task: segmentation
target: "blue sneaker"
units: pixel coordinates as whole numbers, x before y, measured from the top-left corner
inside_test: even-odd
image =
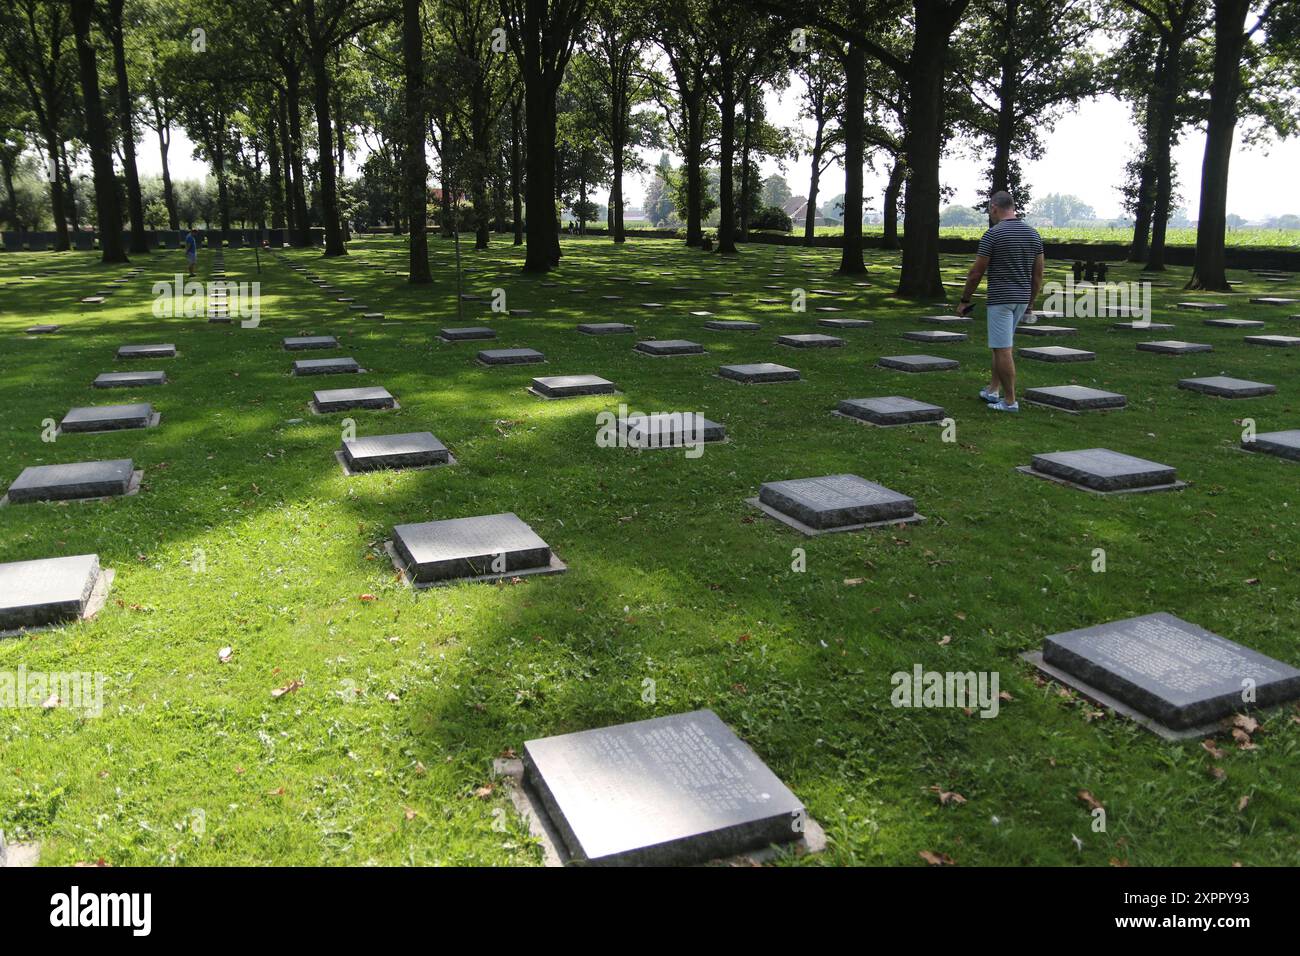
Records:
[[[1019,413],[1020,410],[1018,402],[1008,405],[1000,399],[987,405],[987,409],[995,411],[1015,413]]]
[[[987,388],[981,388],[979,395],[980,398],[987,403],[992,403],[999,402],[1001,399],[998,393],[989,391]]]

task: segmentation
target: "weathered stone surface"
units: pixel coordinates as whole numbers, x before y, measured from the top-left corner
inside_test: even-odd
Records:
[[[525,742],[523,761],[527,783],[536,793],[573,862],[591,865],[693,865],[800,838],[806,814],[802,804],[740,739],[712,711],[702,710]]]
[[[132,459],[115,460],[34,466],[25,468],[7,491],[8,500],[14,504],[43,501],[70,500],[124,495],[131,489],[134,470]]]
[[[539,351],[528,348],[512,348],[508,349],[481,350],[477,356],[479,361],[486,365],[509,365],[532,364],[540,363],[545,361],[545,356]]]
[[[873,320],[846,318],[821,318],[817,320],[817,326],[840,329],[861,328],[873,327]]]
[[[1108,492],[1132,490],[1171,484],[1177,480],[1175,468],[1103,448],[1092,449],[1032,455],[1032,468],[1042,474],[1071,482],[1096,491]]]
[[[440,333],[440,338],[447,342],[474,340],[496,339],[497,333],[489,327],[454,327],[452,328],[441,328]]]
[[[1029,402],[1059,408],[1070,411],[1084,411],[1122,408],[1126,406],[1126,397],[1120,394],[1084,386],[1074,385],[1033,387],[1026,390],[1023,394],[1024,399]]]
[[[1049,325],[1028,325],[1021,323],[1016,330],[1017,334],[1041,337],[1060,337],[1077,335],[1078,329],[1074,327],[1069,327]]]
[[[631,447],[642,449],[678,448],[726,440],[725,427],[695,412],[662,412],[658,413],[627,416],[623,433],[626,443]]]
[[[938,422],[947,415],[943,407],[900,396],[876,397],[840,400],[837,409],[841,414],[882,426]]]
[[[1174,730],[1197,728],[1249,708],[1243,701],[1243,685],[1254,688],[1254,707],[1266,707],[1300,698],[1300,671],[1167,613],[1160,612],[1053,635],[1043,639],[1043,661],[1132,708],[1140,714]]]
[[[872,523],[910,518],[915,515],[915,502],[911,498],[852,474],[839,474],[826,476],[764,483],[760,487],[758,501],[810,528],[821,531]]]
[[[297,337],[287,337],[282,340],[283,349],[290,351],[334,349],[340,346],[335,336],[301,336]]]
[[[799,370],[773,363],[753,363],[755,364],[721,365],[718,372],[721,377],[744,383],[768,383],[800,380]]]
[[[705,348],[700,344],[687,340],[675,339],[667,340],[648,340],[639,342],[633,347],[636,351],[655,356],[670,356],[705,353]]]
[[[932,315],[920,317],[919,321],[930,324],[945,325],[964,325],[972,322],[971,317],[954,315]]]
[[[1300,461],[1300,429],[1257,433],[1253,441],[1242,441],[1242,447],[1248,450],[1270,454],[1296,461]]]
[[[394,528],[393,543],[399,561],[414,583],[428,583],[465,578],[540,570],[548,567],[552,557],[551,549],[530,527],[513,513],[508,513],[399,525]]]
[[[116,353],[118,359],[132,359],[172,357],[176,356],[176,347],[172,344],[149,344],[147,345],[127,345],[119,347]]]
[[[629,324],[614,322],[604,322],[602,323],[582,323],[577,326],[577,331],[584,334],[591,335],[631,334],[635,332],[635,327]]]
[[[1096,353],[1089,351],[1056,346],[1045,346],[1041,347],[1028,347],[1018,349],[1017,354],[1021,357],[1028,359],[1056,363],[1093,361],[1096,357]]]
[[[1203,324],[1207,326],[1216,327],[1240,329],[1253,328],[1262,328],[1267,324],[1262,321],[1231,318],[1215,318],[1204,320]]]
[[[601,394],[611,394],[615,392],[615,384],[597,375],[587,374],[542,377],[532,378],[532,389],[547,398],[557,398]]]
[[[67,433],[90,432],[150,427],[154,420],[154,409],[150,403],[133,403],[129,404],[93,406],[73,408],[64,416],[59,425],[60,430]]]
[[[955,360],[936,356],[918,354],[916,355],[883,356],[878,359],[878,365],[884,368],[908,372],[926,372],[958,369],[960,364]]]
[[[363,471],[419,467],[448,463],[450,455],[446,446],[428,431],[398,434],[363,436],[343,441],[341,452],[348,466],[355,471]]]
[[[704,327],[712,330],[725,331],[755,331],[761,329],[760,323],[742,320],[733,320],[711,319],[704,322]]]
[[[1127,331],[1168,331],[1174,329],[1174,325],[1166,323],[1148,322],[1135,321],[1133,322],[1120,322],[1112,323],[1111,328],[1116,330]]]
[[[1191,343],[1178,340],[1163,340],[1159,341],[1137,343],[1136,348],[1141,351],[1146,351],[1164,354],[1187,354],[1213,351],[1213,347],[1208,344]]]
[[[45,626],[77,619],[84,614],[101,573],[98,556],[94,554],[79,555],[0,563],[0,630]]]
[[[969,336],[965,333],[942,330],[912,330],[901,333],[900,337],[907,340],[939,344],[953,344],[967,341]]]
[[[1226,398],[1241,398],[1254,397],[1276,393],[1276,386],[1225,376],[1198,377],[1179,380],[1178,387],[1184,389]]]
[[[167,381],[165,372],[159,371],[141,371],[137,372],[102,373],[95,378],[92,384],[97,388],[121,388],[163,385]]]
[[[1175,307],[1182,310],[1199,311],[1205,312],[1210,311],[1224,311],[1229,307],[1224,303],[1187,301],[1175,303]]]
[[[835,348],[844,346],[844,339],[819,333],[780,334],[775,341],[779,344],[795,348]]]
[[[1287,348],[1300,347],[1300,337],[1281,335],[1251,335],[1243,337],[1243,341],[1247,344]]]
[[[356,409],[387,409],[395,407],[397,401],[385,388],[374,386],[355,388],[318,390],[313,393],[313,404],[318,412],[327,413]]]
[[[362,371],[361,366],[351,357],[340,357],[338,358],[297,360],[293,362],[292,373],[297,376],[325,375],[336,374],[356,374]]]

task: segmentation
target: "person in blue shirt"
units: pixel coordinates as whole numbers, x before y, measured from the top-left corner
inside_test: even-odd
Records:
[[[194,276],[196,271],[198,244],[196,232],[192,229],[187,232],[185,242],[185,249],[189,272],[189,276]]]

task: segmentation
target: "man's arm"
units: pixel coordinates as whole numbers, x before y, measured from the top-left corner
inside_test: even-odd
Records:
[[[1029,304],[1031,310],[1043,287],[1044,269],[1044,255],[1040,252],[1036,258],[1033,266],[1031,292]]]
[[[957,311],[958,315],[966,315],[972,308],[972,297],[981,282],[991,259],[985,255],[978,254],[969,272]],[[1041,279],[1041,268],[1038,273]]]

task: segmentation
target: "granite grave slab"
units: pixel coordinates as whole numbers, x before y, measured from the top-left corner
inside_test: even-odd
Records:
[[[747,501],[769,515],[807,535],[853,530],[885,524],[911,523],[923,520],[916,512],[914,499],[852,474],[837,474],[818,477],[770,482],[761,484],[758,497]]]
[[[566,569],[545,542],[515,514],[507,513],[399,525],[394,528],[392,548],[396,566],[413,586],[426,586],[458,580],[491,581],[536,574],[558,573]]]
[[[121,388],[153,386],[166,384],[167,380],[165,372],[159,371],[140,371],[138,372],[102,373],[95,378],[91,385],[96,388]]]
[[[1256,397],[1275,393],[1277,388],[1273,385],[1225,376],[1210,376],[1207,377],[1181,379],[1178,383],[1179,388],[1225,398],[1243,398]]]
[[[582,323],[577,326],[577,332],[588,335],[607,335],[630,334],[635,332],[635,326],[626,323],[612,322],[602,322],[600,323]]]
[[[712,330],[725,331],[755,331],[761,329],[761,323],[743,320],[732,320],[710,319],[704,322],[704,327]]]
[[[375,385],[355,388],[316,390],[310,407],[319,414],[325,414],[350,410],[373,410],[390,409],[399,407],[395,399],[386,389]]]
[[[1171,354],[1176,355],[1209,352],[1214,348],[1208,344],[1191,343],[1179,340],[1160,340],[1162,341],[1142,342],[1136,345],[1137,350],[1163,354]]]
[[[1245,450],[1269,454],[1295,461],[1300,461],[1300,429],[1293,429],[1256,434],[1253,441],[1242,441],[1242,446]]]
[[[647,340],[636,343],[634,350],[644,354],[659,357],[663,357],[694,354],[702,354],[706,352],[705,348],[700,344],[687,340],[675,339],[667,340]]]
[[[545,354],[530,348],[509,348],[505,349],[479,350],[477,357],[478,361],[485,365],[492,366],[535,364],[545,362]]]
[[[1267,324],[1263,321],[1231,318],[1213,318],[1204,320],[1203,324],[1207,326],[1238,329],[1257,328],[1262,328]]]
[[[1092,448],[1080,450],[1032,455],[1032,465],[1018,470],[1085,490],[1106,494],[1143,491],[1170,490],[1183,487],[1184,483],[1178,481],[1175,468],[1104,448]]]
[[[942,357],[920,354],[914,355],[883,356],[878,359],[878,365],[883,368],[914,373],[959,369],[959,361]]]
[[[818,333],[780,334],[776,340],[778,344],[794,348],[837,348],[845,345],[844,339],[834,336]]]
[[[125,345],[118,348],[115,355],[119,359],[136,359],[174,357],[177,353],[175,344],[148,344],[146,345]]]
[[[799,370],[773,363],[753,363],[749,364],[723,365],[719,367],[719,375],[724,378],[743,383],[750,384],[795,381],[800,379]]]
[[[132,403],[128,404],[76,407],[68,411],[59,424],[59,431],[66,433],[92,433],[126,429],[155,427],[159,421],[159,417],[150,403]]]
[[[538,396],[551,399],[601,394],[613,394],[616,390],[613,382],[592,374],[553,376],[533,378],[529,390]]]
[[[344,440],[337,455],[347,474],[380,470],[421,468],[453,462],[447,447],[428,431],[408,433],[365,436]]]
[[[1126,397],[1121,394],[1080,385],[1066,385],[1062,386],[1034,387],[1025,390],[1021,398],[1032,404],[1073,412],[1118,409],[1126,407]]]
[[[496,331],[488,327],[454,327],[454,328],[441,328],[439,336],[442,340],[448,342],[494,339],[498,336]]]
[[[661,412],[651,414],[631,415],[626,418],[623,429],[623,436],[628,446],[643,450],[652,449],[694,447],[705,443],[726,441],[725,427],[695,412]]]
[[[1283,335],[1247,335],[1242,340],[1247,344],[1275,347],[1290,348],[1300,347],[1300,337]]]
[[[1074,327],[1069,327],[1049,325],[1028,325],[1021,323],[1015,331],[1019,334],[1038,337],[1058,337],[1073,336],[1077,334],[1078,329]]]
[[[297,337],[287,337],[282,340],[283,348],[288,351],[317,350],[333,349],[339,347],[339,343],[334,336],[301,336]]]
[[[839,329],[867,328],[873,326],[873,320],[846,318],[833,318],[820,318],[816,321],[818,326]]]
[[[1083,362],[1096,360],[1096,353],[1089,351],[1058,346],[1043,346],[1041,347],[1025,347],[1017,349],[1017,353],[1021,358],[1054,363]]]
[[[357,374],[363,371],[353,357],[340,357],[338,358],[297,360],[293,362],[292,374],[296,376],[304,376],[342,374]]]
[[[941,422],[947,415],[943,407],[901,396],[885,396],[840,400],[835,413],[882,427]]]
[[[953,344],[967,341],[969,336],[965,333],[942,330],[911,330],[901,333],[900,337],[907,340],[938,344]]]
[[[93,616],[103,605],[113,572],[101,568],[98,556],[93,554],[66,556],[0,563],[0,632],[11,634],[21,629],[46,627]]]
[[[25,468],[9,487],[4,500],[12,504],[85,499],[96,499],[130,494],[138,490],[141,473],[135,470],[131,459],[112,460],[35,466]]]

